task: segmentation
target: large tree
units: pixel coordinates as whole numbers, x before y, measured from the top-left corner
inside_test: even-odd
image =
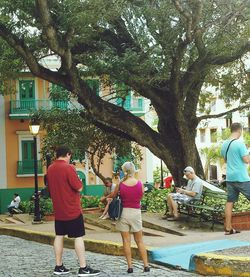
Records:
[[[204,173],[195,143],[196,128],[200,120],[218,116],[209,114],[197,116],[197,109],[203,85],[210,83],[220,88],[221,96],[228,102],[240,98],[248,107],[249,85],[245,80],[243,56],[250,51],[250,32],[249,28],[250,4],[249,0],[100,0],[17,0],[13,1],[1,0],[0,33],[2,40],[2,48],[7,51],[9,56],[17,54],[13,59],[18,66],[23,60],[34,75],[64,87],[75,95],[97,125],[102,129],[136,142],[146,147],[163,160],[173,175],[177,184],[182,178],[182,169],[187,165],[193,165],[200,174]],[[110,99],[118,96],[119,90],[110,90],[111,98],[98,96],[87,84],[84,77],[99,76],[108,84],[123,83],[145,98],[149,99],[159,118],[156,132],[142,120],[123,108],[114,104]],[[46,68],[41,64],[42,57],[49,54],[56,54],[62,63],[56,72]]]

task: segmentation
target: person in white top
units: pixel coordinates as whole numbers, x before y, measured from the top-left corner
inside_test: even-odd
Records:
[[[105,191],[103,197],[102,195],[101,199],[100,199],[103,204],[105,204],[105,207],[103,212],[101,216],[100,215],[100,219],[107,219],[109,218],[108,211],[109,206],[112,200],[112,196],[116,186],[116,184],[112,183],[112,179],[108,177],[109,178],[106,178],[104,183],[105,187]]]
[[[18,209],[21,201],[20,196],[16,193],[14,193],[13,199],[8,207],[8,212],[9,210],[10,215],[13,215],[14,211],[12,210],[17,209]]]

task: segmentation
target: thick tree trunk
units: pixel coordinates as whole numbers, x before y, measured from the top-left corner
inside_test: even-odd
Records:
[[[168,133],[168,139],[166,139],[165,148],[171,153],[167,157],[163,154],[166,152],[162,148],[162,154],[163,158],[162,158],[164,162],[170,171],[174,179],[176,186],[180,186],[186,183],[183,178],[183,169],[187,166],[192,166],[195,170],[197,175],[204,179],[204,174],[200,157],[193,138],[186,135],[186,141],[184,142],[180,139],[173,133]]]

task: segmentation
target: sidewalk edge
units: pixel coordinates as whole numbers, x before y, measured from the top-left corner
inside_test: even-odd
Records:
[[[20,228],[0,227],[0,235],[4,235],[18,237],[27,240],[33,241],[50,245],[53,245],[55,234],[50,232],[41,232],[28,230]],[[110,255],[119,256],[123,256],[123,247],[121,243],[112,242],[110,241],[98,240],[84,239],[85,245],[85,249],[92,252]],[[64,240],[64,244],[65,248],[74,249],[74,240],[66,237]],[[132,246],[132,257],[135,259],[140,259],[140,255],[137,247]]]
[[[220,255],[209,253],[200,253],[191,257],[190,262],[191,270],[204,275],[230,276],[245,277],[250,277],[250,258],[242,256],[232,256]]]

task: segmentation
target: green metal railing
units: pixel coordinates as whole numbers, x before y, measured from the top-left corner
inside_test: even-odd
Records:
[[[41,100],[11,100],[10,103],[10,114],[20,114],[18,115],[26,114],[30,114],[35,111],[40,109],[49,110],[53,108],[66,109],[68,109],[68,106],[69,102],[67,101],[61,101]]]
[[[69,101],[61,101],[41,100],[11,100],[10,103],[10,115],[14,117],[20,116],[27,117],[35,111],[40,110],[50,110],[53,108],[57,108],[62,110],[66,110],[72,108],[71,106],[71,102]],[[145,107],[143,98],[133,98],[133,97],[129,99],[126,99],[124,103],[122,103],[121,99],[117,99],[117,105],[121,106],[123,104],[123,107],[127,110],[133,112],[144,112]]]
[[[17,164],[17,174],[19,175],[30,174],[34,174],[34,160],[29,160],[25,161],[18,161]],[[38,165],[38,174],[42,174],[43,173],[42,166],[42,161],[39,160],[37,161]]]
[[[132,98],[134,97],[125,100],[123,105],[124,109],[129,110],[127,111],[137,112],[135,111],[143,112],[145,108],[144,101],[144,99],[142,98]],[[117,100],[117,105],[122,106],[122,100],[120,99]]]

